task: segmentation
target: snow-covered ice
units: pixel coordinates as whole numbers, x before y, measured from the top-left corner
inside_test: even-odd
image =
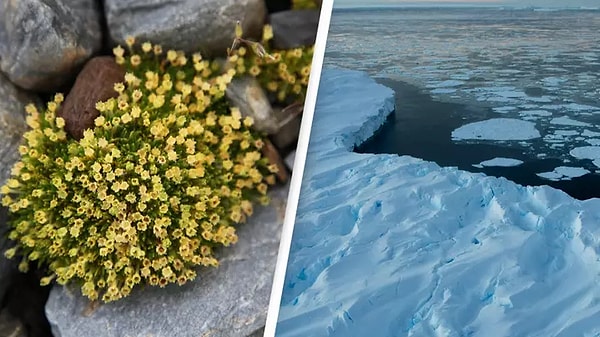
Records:
[[[394,108],[393,92],[359,72],[325,68],[322,75],[279,316],[277,337],[334,336],[399,336],[548,337],[599,336],[600,327],[600,199],[579,201],[558,190],[547,187],[523,187],[505,179],[441,167],[434,163],[406,156],[353,153],[352,149],[373,134],[385,121]]]
[[[535,127],[535,123],[516,119],[506,118],[495,118],[492,119],[476,122],[461,126],[452,132],[452,138],[455,140],[468,140],[472,139],[483,140],[527,140],[541,137],[539,132]]]
[[[510,158],[498,157],[488,160],[484,161],[478,164],[472,165],[475,167],[481,168],[486,167],[510,167],[517,166],[523,164],[523,161],[516,159]]]

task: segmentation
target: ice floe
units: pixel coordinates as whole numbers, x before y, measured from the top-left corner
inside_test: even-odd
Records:
[[[480,168],[487,167],[509,167],[518,166],[524,163],[523,162],[523,161],[517,159],[509,158],[508,158],[499,157],[484,161],[478,164],[475,164],[472,166]]]
[[[496,118],[487,120],[471,123],[458,128],[452,132],[452,139],[457,140],[471,140],[475,139],[484,140],[527,140],[537,138],[541,136],[534,123],[517,119],[503,118]]]
[[[563,117],[554,118],[549,122],[552,124],[562,125],[573,126],[590,126],[590,124],[588,123],[577,121],[572,119],[568,117],[563,116]]]
[[[556,167],[553,171],[549,172],[537,173],[538,176],[546,179],[555,181],[562,180],[569,180],[573,178],[581,177],[591,172],[587,170],[579,167],[573,167],[559,166],[561,167]]]

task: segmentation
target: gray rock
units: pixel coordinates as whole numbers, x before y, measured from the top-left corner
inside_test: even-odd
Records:
[[[272,26],[273,32],[273,46],[277,49],[288,49],[312,45],[315,43],[320,11],[316,9],[308,9],[304,10],[291,10],[274,13],[269,16],[269,21]]]
[[[100,13],[97,2],[93,0],[21,0],[17,1],[7,0],[0,0],[0,70],[6,74],[12,82],[23,88],[38,91],[53,92],[70,81],[82,63],[101,48],[102,38],[100,22]]]
[[[285,149],[291,146],[295,146],[298,140],[299,132],[301,124],[301,114],[293,114],[288,111],[288,109],[274,109],[275,114],[278,124],[278,130],[272,137],[273,144],[280,149]]]
[[[25,106],[29,103],[39,104],[39,99],[35,96],[24,91],[18,88],[13,84],[4,76],[0,74],[0,105],[0,184],[3,184],[10,175],[10,170],[19,157],[17,146],[21,143],[21,138],[27,127],[25,120]]]
[[[9,177],[13,165],[19,158],[19,154],[17,148],[21,141],[22,135],[27,128],[24,117],[25,115],[24,108],[27,103],[31,102],[39,104],[38,98],[19,89],[14,85],[4,76],[0,74],[0,113],[0,186],[4,184]],[[2,207],[0,209],[0,304],[4,298],[8,286],[16,272],[15,262],[7,260],[3,254],[6,249],[10,247],[10,242],[6,239],[7,227],[7,209]]]
[[[238,231],[239,241],[234,246],[223,249],[220,253],[221,265],[217,268],[200,270],[198,279],[183,286],[174,285],[163,288],[151,287],[135,291],[127,298],[100,306],[87,317],[82,315],[88,306],[88,301],[80,295],[78,290],[56,286],[52,291],[46,306],[46,312],[55,337],[82,337],[135,336],[172,337],[203,336],[207,337],[256,336],[264,326],[277,255],[287,193],[289,186],[273,188],[271,192],[272,202],[269,207],[257,207],[254,214],[246,224],[240,226]]]
[[[141,41],[148,41],[161,44],[164,50],[168,48],[193,52],[199,51],[207,56],[217,56],[226,54],[226,49],[231,46],[234,37],[235,23],[239,20],[242,24],[245,36],[255,38],[261,35],[266,16],[266,8],[263,0],[117,0],[105,0],[105,11],[111,38],[118,43],[123,43],[128,36],[132,36]]]
[[[285,163],[287,167],[291,170],[293,170],[294,162],[295,162],[296,150],[294,150],[286,156],[284,160]]]
[[[22,323],[8,312],[9,311],[5,309],[0,312],[0,337],[27,337],[26,331]]]
[[[7,215],[8,211],[4,206],[0,210],[0,303],[3,303],[6,297],[7,291],[15,276],[18,272],[15,260],[9,260],[4,257],[4,251],[14,245],[6,238],[8,232],[7,221]]]
[[[264,90],[256,79],[250,76],[243,76],[245,77],[235,78],[228,86],[226,92],[227,97],[233,105],[238,107],[243,116],[249,116],[254,119],[254,123],[253,127],[257,130],[269,134],[275,134],[279,129],[279,122],[275,114]]]

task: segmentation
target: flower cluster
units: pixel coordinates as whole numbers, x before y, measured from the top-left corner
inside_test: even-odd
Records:
[[[138,284],[165,286],[169,283],[183,284],[196,277],[196,266],[217,266],[218,262],[213,253],[214,248],[235,243],[237,239],[234,224],[243,223],[253,212],[253,200],[268,203],[267,186],[275,183],[276,168],[261,156],[262,139],[251,129],[252,119],[243,117],[237,108],[229,106],[224,97],[224,91],[236,73],[234,69],[219,73],[217,64],[204,59],[197,53],[189,59],[184,53],[170,50],[163,53],[161,46],[143,43],[139,51],[133,49],[133,39],[127,39],[128,53],[120,46],[114,49],[115,58],[127,71],[123,82],[113,85],[118,96],[95,105],[101,114],[95,120],[95,128],[84,131],[84,137],[78,141],[68,137],[64,129],[65,120],[55,115],[64,98],[60,93],[43,109],[28,105],[26,121],[30,128],[19,148],[21,159],[12,169],[12,176],[1,189],[2,203],[11,213],[9,238],[18,244],[4,253],[8,257],[21,256],[20,270],[26,271],[30,263],[47,264],[50,274],[42,280],[42,284],[76,282],[81,286],[82,293],[92,300],[114,301],[126,296]]]
[[[236,49],[229,58],[229,69],[234,69],[238,75],[247,74],[257,78],[262,87],[267,89],[267,91],[274,94],[277,100],[282,103],[291,103],[295,101],[303,101],[306,93],[314,50],[314,46],[290,49],[291,50],[271,50],[269,44],[273,37],[272,27],[266,24],[263,29],[262,45],[270,57],[262,57],[261,53],[252,52],[251,47],[246,46],[242,46]],[[256,44],[256,46],[261,46],[261,44]]]

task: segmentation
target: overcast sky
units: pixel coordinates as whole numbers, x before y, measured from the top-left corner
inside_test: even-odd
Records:
[[[509,5],[521,7],[526,6],[553,7],[575,7],[579,6],[590,7],[600,7],[600,0],[334,0],[335,7],[357,6],[382,5],[428,5],[455,4],[492,5]]]

